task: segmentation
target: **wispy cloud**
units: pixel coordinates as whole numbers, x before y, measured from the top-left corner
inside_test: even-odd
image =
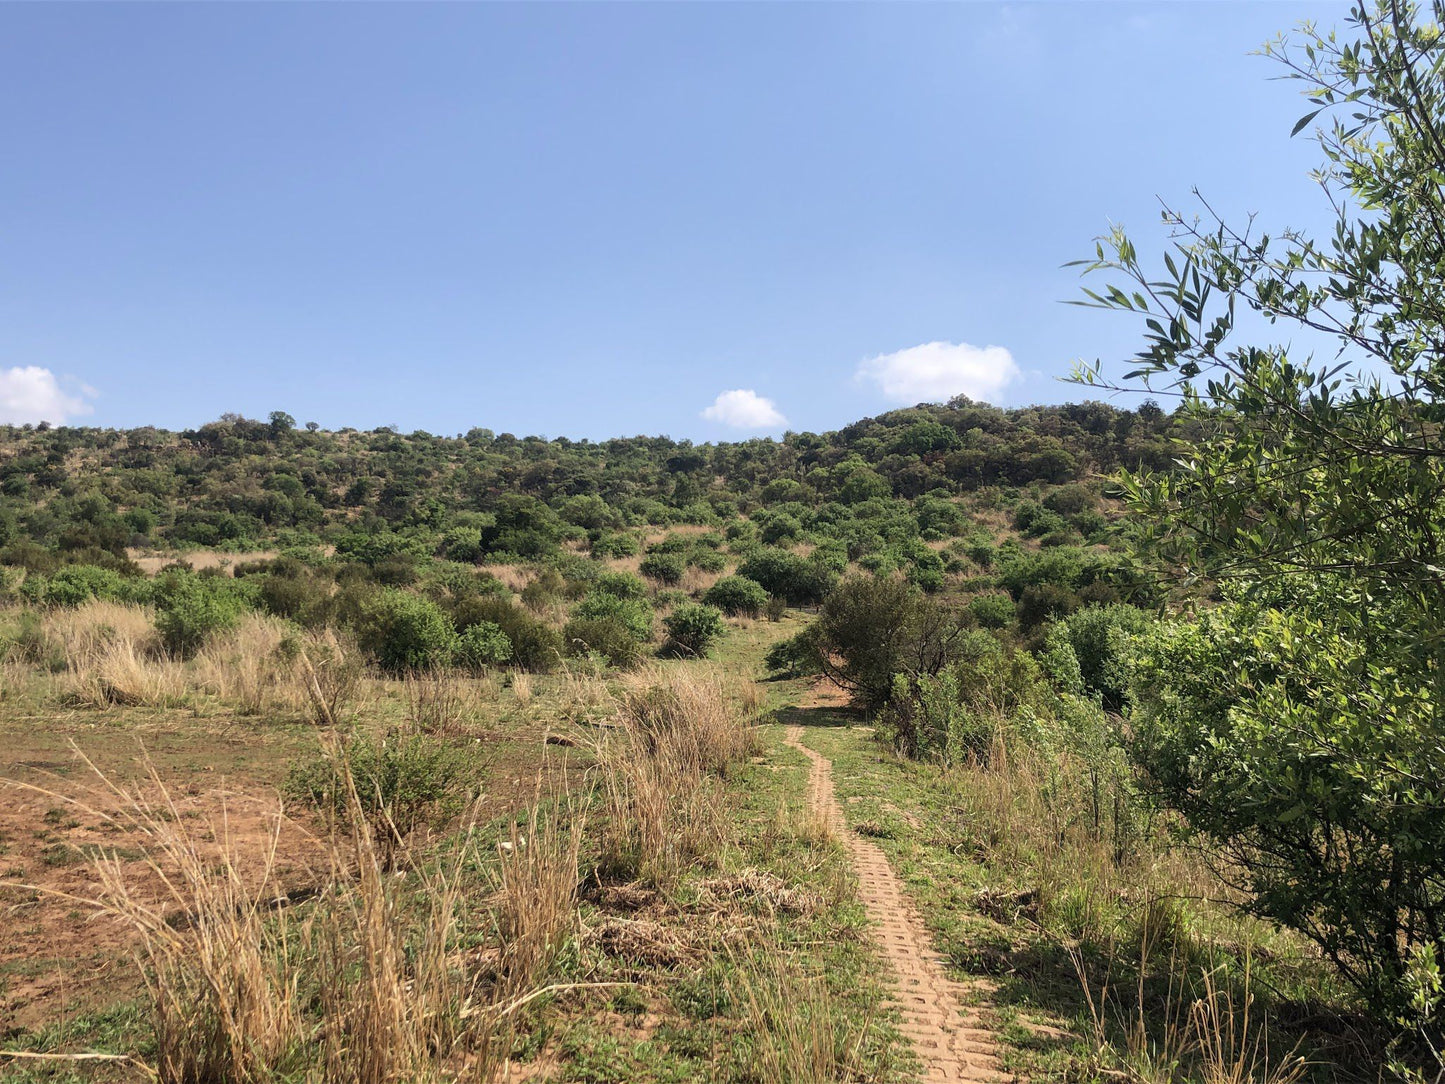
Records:
[[[701,412],[702,417],[734,428],[760,430],[770,430],[784,427],[788,422],[771,399],[760,396],[752,389],[737,389],[721,392],[712,404]]]
[[[947,400],[961,394],[977,400],[991,401],[1022,373],[1007,348],[997,346],[978,347],[965,343],[935,341],[867,359],[858,365],[857,380],[874,383],[889,400],[906,404]]]
[[[0,423],[19,424],[44,422],[63,424],[72,417],[91,414],[92,408],[87,400],[98,393],[87,385],[79,385],[78,394],[67,393],[51,370],[37,366],[18,366],[0,370]]]

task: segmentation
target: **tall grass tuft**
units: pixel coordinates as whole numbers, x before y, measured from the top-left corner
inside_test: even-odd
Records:
[[[716,673],[693,667],[656,668],[631,676],[619,696],[616,724],[597,744],[596,753],[606,814],[602,838],[602,868],[606,874],[627,879],[640,878],[667,886],[692,862],[713,858],[725,839],[718,778],[756,748],[756,734],[736,695]]]
[[[194,663],[196,682],[214,695],[233,704],[240,715],[259,715],[281,706],[290,707],[294,699],[289,695],[294,684],[293,672],[299,661],[294,653],[295,634],[287,623],[275,617],[257,613],[247,613],[240,618],[234,629],[211,639],[202,649]]]
[[[443,667],[433,667],[427,669],[408,671],[403,678],[408,722],[419,731],[429,734],[451,734],[459,732],[476,711],[476,695],[470,682],[454,671]]]
[[[343,777],[348,799],[328,838],[311,840],[318,860],[303,884],[287,886],[277,874],[283,835],[301,831],[276,809],[263,839],[244,842],[231,833],[225,809],[207,818],[179,806],[153,768],[146,783],[128,790],[103,778],[84,800],[52,795],[122,829],[146,854],[138,864],[107,853],[90,858],[99,886],[93,898],[66,897],[118,918],[131,931],[150,997],[154,1035],[153,1073],[162,1084],[267,1084],[294,1079],[316,1084],[391,1084],[458,1079],[495,1081],[504,1071],[509,1013],[543,974],[574,924],[581,824],[533,813],[531,838],[515,837],[494,873],[497,941],[489,955],[506,962],[501,977],[487,982],[468,965],[477,950],[477,929],[462,930],[468,900],[479,899],[486,885],[473,815],[464,831],[425,860],[395,870],[350,775]]]
[[[311,636],[299,646],[294,670],[295,686],[294,696],[318,727],[333,728],[343,722],[360,691],[362,669],[358,652],[329,631]]]
[[[87,707],[100,708],[119,706],[167,707],[183,703],[189,687],[183,665],[163,655],[152,655],[127,634],[117,632],[110,639],[99,641],[87,654],[72,658],[65,684],[65,696],[72,703]]]
[[[748,1068],[751,1079],[767,1084],[832,1084],[836,1082],[875,1079],[865,1063],[864,1046],[871,1028],[840,1019],[838,1007],[822,978],[801,974],[785,955],[773,950],[760,961],[740,969],[738,1002],[747,1007]]]
[[[559,949],[576,929],[580,855],[583,841],[584,819],[580,813],[560,802],[534,804],[525,820],[530,832],[525,832],[514,822],[508,837],[499,847],[499,859],[495,867],[492,906],[502,953],[499,966],[501,995],[514,999],[542,982]]]

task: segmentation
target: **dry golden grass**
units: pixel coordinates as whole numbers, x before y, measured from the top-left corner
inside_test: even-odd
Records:
[[[301,644],[294,670],[293,697],[308,710],[312,719],[319,727],[334,727],[341,723],[360,694],[362,673],[359,652],[328,630],[323,633],[313,635]]]
[[[658,667],[628,676],[619,695],[615,729],[607,730],[595,748],[606,815],[602,836],[603,866],[610,874],[669,886],[691,863],[712,858],[727,839],[719,776],[757,748],[751,717],[743,712],[738,695],[716,672],[697,667]]]
[[[349,775],[343,780],[350,799],[329,840],[316,840],[321,860],[302,885],[284,885],[276,869],[282,830],[296,831],[277,807],[264,840],[242,847],[229,831],[226,815],[199,818],[180,808],[154,769],[140,785],[124,788],[103,777],[81,797],[45,793],[125,832],[128,848],[139,845],[146,857],[139,863],[106,853],[89,857],[97,885],[92,895],[64,897],[117,919],[131,932],[149,994],[155,1043],[150,1069],[165,1084],[211,1081],[247,1084],[293,1079],[319,1084],[389,1084],[464,1079],[486,1082],[504,1075],[510,1013],[531,998],[575,926],[582,825],[580,818],[532,810],[529,833],[517,832],[495,859],[480,853],[473,816],[457,838],[401,872],[390,867]],[[466,898],[478,898],[490,884],[496,941],[478,946],[475,930],[460,930]],[[480,955],[502,962],[490,978],[470,966]]]
[[[499,969],[503,996],[513,1000],[543,982],[558,951],[577,927],[577,894],[584,821],[579,812],[556,801],[534,804],[526,819],[527,832],[514,824],[507,839],[500,846],[492,901],[499,941],[503,948]]]
[[[202,650],[193,663],[193,676],[199,687],[232,704],[241,715],[257,715],[280,708],[291,710],[297,707],[294,672],[299,663],[298,658],[283,651],[283,644],[294,643],[294,633],[285,622],[272,616],[252,612],[243,614],[234,629],[212,639]]]
[[[134,549],[129,551],[131,559],[148,575],[153,575],[169,565],[179,561],[187,564],[197,571],[216,568],[229,572],[237,563],[275,559],[279,553],[271,550],[248,552],[227,552],[208,550],[198,550],[179,553],[148,553]]]
[[[479,570],[494,577],[510,590],[519,594],[532,579],[532,573],[525,567],[513,564],[502,564],[492,563],[479,566]]]
[[[403,676],[407,721],[419,731],[430,734],[451,734],[459,732],[475,716],[477,708],[476,693],[472,682],[453,671],[441,667],[410,672]]]
[[[92,600],[76,607],[59,607],[45,611],[41,619],[41,629],[45,639],[57,647],[71,669],[91,659],[112,642],[125,640],[142,653],[158,649],[159,641],[151,611],[145,607],[108,601]]]
[[[112,706],[143,707],[168,707],[183,703],[190,688],[183,664],[162,656],[153,656],[128,637],[118,636],[100,644],[87,655],[73,659],[63,685],[63,696],[75,705],[102,709]]]
[[[511,671],[510,682],[510,687],[517,704],[523,709],[527,708],[533,699],[534,685],[532,675],[520,669]]]

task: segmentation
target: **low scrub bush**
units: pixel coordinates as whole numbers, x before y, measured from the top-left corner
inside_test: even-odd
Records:
[[[668,653],[686,657],[700,658],[705,656],[714,642],[724,633],[725,627],[721,612],[712,606],[689,602],[678,606],[664,621],[668,636],[664,649]]]
[[[324,758],[309,758],[293,766],[286,781],[285,791],[294,798],[345,822],[353,805],[360,811],[388,867],[392,866],[411,833],[423,827],[438,828],[451,820],[463,805],[472,770],[455,748],[416,729],[393,727],[376,736],[356,731]]]
[[[445,665],[450,662],[456,648],[457,636],[450,618],[434,601],[396,589],[388,589],[373,594],[363,602],[354,626],[358,643],[382,668],[396,673]]]
[[[567,654],[573,656],[601,655],[610,665],[628,669],[640,660],[642,652],[639,640],[628,626],[618,619],[610,617],[590,618],[575,617],[564,627],[563,633]]]
[[[703,602],[730,616],[758,617],[769,600],[769,594],[760,584],[745,577],[734,575],[719,580],[703,595]]]
[[[179,576],[162,591],[158,583],[156,625],[166,651],[180,658],[188,658],[200,650],[212,635],[233,628],[243,609],[243,602],[219,580],[204,580],[198,577]]]
[[[639,571],[645,576],[665,586],[675,586],[681,582],[686,569],[686,561],[683,554],[663,551],[654,551],[644,558],[639,567]]]
[[[488,621],[478,621],[464,629],[457,637],[453,655],[458,664],[474,672],[479,672],[488,667],[502,665],[511,661],[513,656],[513,646],[510,639],[498,624]]]
[[[555,668],[563,654],[565,646],[561,633],[546,622],[514,604],[508,599],[496,596],[475,596],[459,601],[453,609],[454,621],[461,634],[465,635],[467,629],[479,623],[490,623],[500,628],[512,646],[511,665],[533,672],[546,672]]]
[[[780,549],[762,549],[747,558],[737,569],[738,574],[759,584],[771,594],[793,605],[809,605],[821,602],[837,581],[837,573],[824,563]]]

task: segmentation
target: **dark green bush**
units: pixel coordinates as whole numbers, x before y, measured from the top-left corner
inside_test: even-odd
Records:
[[[763,549],[748,557],[738,568],[738,574],[760,584],[765,590],[793,605],[806,605],[820,603],[837,581],[836,572],[821,563],[785,550]]]
[[[673,586],[681,582],[686,568],[686,561],[682,554],[673,552],[652,552],[640,564],[639,570],[643,575],[664,585]]]
[[[703,572],[712,573],[719,572],[727,567],[727,559],[723,554],[715,550],[706,548],[693,549],[688,558],[688,564]]]
[[[387,589],[370,596],[363,604],[354,626],[358,643],[382,668],[395,672],[436,667],[451,662],[458,636],[448,615],[434,601],[397,589]]]
[[[734,575],[719,580],[703,595],[703,602],[730,616],[743,615],[755,618],[760,615],[769,598],[768,592],[759,584],[745,577]]]
[[[668,653],[689,657],[704,657],[714,642],[723,634],[725,627],[720,611],[709,605],[688,602],[678,606],[663,622],[669,636],[663,650]]]
[[[821,669],[815,634],[811,628],[794,636],[777,642],[771,646],[765,657],[765,665],[771,673],[779,673],[792,677],[804,676],[819,673]]]
[[[955,643],[963,632],[958,613],[898,577],[857,576],[841,583],[826,599],[813,630],[822,668],[835,683],[849,691],[858,705],[874,711],[888,701],[894,686],[895,675],[935,674],[951,660]]]
[[[623,621],[609,617],[591,619],[576,617],[565,625],[562,633],[568,655],[579,656],[595,654],[605,657],[611,665],[624,669],[633,666],[641,659],[641,648],[639,640]]]
[[[499,626],[512,645],[512,664],[530,671],[546,672],[556,667],[564,649],[564,641],[557,630],[514,604],[511,600],[496,596],[476,596],[458,602],[453,609],[453,621],[463,634],[467,628],[484,621]]]

